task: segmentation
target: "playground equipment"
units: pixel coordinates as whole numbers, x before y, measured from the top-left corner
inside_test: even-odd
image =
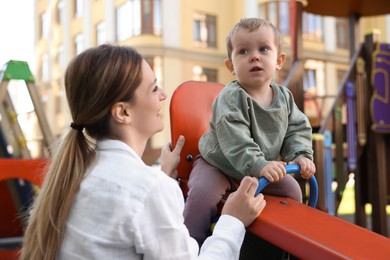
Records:
[[[314,208],[315,208],[318,200],[318,185],[316,180],[314,176],[312,176],[308,179],[308,183],[310,187],[310,193],[309,198],[308,205]],[[292,165],[286,165],[286,173],[289,174],[296,174],[300,172],[300,166],[295,164],[290,164]],[[263,177],[259,179],[259,185],[258,187],[255,195],[256,195],[262,191],[269,183],[269,181],[264,177]]]
[[[23,133],[21,130],[20,125],[18,121],[17,114],[12,103],[9,93],[9,85],[11,80],[20,80],[25,82],[28,92],[32,102],[39,126],[42,132],[44,145],[49,151],[49,155],[51,152],[51,145],[53,142],[53,136],[46,118],[40,95],[34,81],[34,78],[27,63],[23,61],[10,60],[10,61],[6,63],[0,72],[0,95],[2,118],[1,124],[6,123],[6,119],[9,119],[9,124],[5,125],[13,129],[14,133],[6,136],[12,139],[12,135],[19,139],[19,146],[15,145],[14,151],[23,150],[18,157],[29,158],[28,151]]]
[[[390,107],[389,96],[390,91],[389,80],[389,44],[377,42],[379,38],[376,33],[366,34],[364,42],[360,43],[357,30],[360,17],[390,14],[390,7],[385,0],[362,0],[338,2],[333,0],[325,1],[294,1],[289,1],[293,24],[291,32],[293,65],[283,85],[288,86],[293,93],[298,107],[303,110],[303,85],[301,80],[303,73],[301,16],[303,11],[314,14],[327,16],[348,17],[349,21],[349,37],[350,65],[341,83],[338,87],[339,91],[328,114],[324,115],[316,137],[314,140],[316,173],[320,191],[325,190],[319,194],[318,208],[329,213],[336,214],[344,192],[350,173],[354,173],[355,207],[355,223],[363,227],[371,227],[373,231],[388,237],[388,217],[385,209],[390,203],[390,150],[389,111]],[[372,204],[371,225],[367,223],[368,215],[365,210],[367,204]],[[338,184],[334,193],[331,187],[334,180]],[[335,201],[329,201],[333,196]]]
[[[390,105],[390,50],[390,44],[377,44],[376,48],[373,54],[373,68],[372,75],[373,95],[371,99],[370,108],[371,115],[373,123],[372,126],[373,131],[380,133],[390,133],[390,115],[389,111]]]
[[[336,199],[336,210],[341,198],[350,172],[354,172],[355,180],[355,221],[359,226],[367,227],[367,215],[365,211],[365,205],[369,202],[372,206],[372,230],[388,237],[388,229],[386,207],[389,203],[390,187],[390,168],[388,155],[390,151],[390,122],[389,118],[390,104],[390,68],[389,64],[390,58],[390,44],[379,43],[375,41],[375,34],[370,34],[365,37],[365,42],[361,44],[351,60],[351,64],[340,86],[336,99],[317,133],[334,137],[334,149],[321,158],[317,157],[318,165],[317,169],[323,169],[320,165],[334,163],[335,174],[338,185],[335,193]],[[343,107],[346,107],[347,117],[343,120]],[[323,145],[317,142],[318,147]],[[343,148],[346,147],[347,154]]]
[[[321,211],[297,202],[291,199],[266,195],[267,206],[259,217],[247,230],[253,234],[271,243],[293,255],[303,259],[387,259],[390,253],[390,239]],[[211,113],[211,104],[223,86],[218,83],[189,81],[182,84],[176,89],[172,97],[170,106],[171,132],[172,144],[174,148],[179,135],[184,135],[186,139],[181,155],[181,161],[178,168],[178,174],[180,185],[185,197],[188,191],[187,183],[194,158],[198,153],[198,140],[203,133],[208,130]]]
[[[0,158],[0,199],[0,259],[13,259],[17,252],[21,244],[23,233],[24,220],[21,216],[29,206],[34,195],[34,191],[36,187],[41,185],[40,175],[45,162],[44,160],[33,159],[28,147],[28,143],[19,121],[17,112],[13,103],[11,95],[9,90],[14,86],[10,81],[24,82],[28,91],[34,110],[29,114],[34,114],[39,125],[43,136],[43,145],[42,150],[46,149],[47,154],[51,154],[51,149],[50,145],[54,142],[41,102],[40,96],[34,82],[34,78],[27,63],[23,61],[10,60],[3,67],[0,72]]]

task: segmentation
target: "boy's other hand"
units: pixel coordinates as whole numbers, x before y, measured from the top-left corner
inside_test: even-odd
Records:
[[[316,170],[315,164],[314,164],[312,160],[309,159],[304,157],[300,157],[288,163],[291,164],[296,164],[300,165],[300,174],[302,178],[307,179],[308,179],[315,174]]]
[[[269,161],[261,170],[259,174],[259,178],[264,177],[269,181],[271,182],[278,181],[282,179],[283,179],[286,174],[286,168],[285,170],[286,163],[281,161]]]

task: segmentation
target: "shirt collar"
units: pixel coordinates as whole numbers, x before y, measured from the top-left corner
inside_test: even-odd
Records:
[[[134,150],[127,144],[122,141],[118,140],[109,139],[106,139],[102,140],[98,140],[96,144],[96,150],[99,151],[105,151],[122,152],[127,153],[132,157],[139,161],[140,162],[144,163],[142,160]]]

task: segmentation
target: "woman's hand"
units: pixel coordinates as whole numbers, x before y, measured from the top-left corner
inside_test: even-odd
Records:
[[[254,196],[258,186],[258,180],[253,177],[246,176],[242,180],[236,192],[231,193],[226,201],[222,210],[222,214],[230,215],[238,219],[243,223],[245,227],[249,226],[259,215],[262,211],[266,205],[263,194],[259,193],[256,197]]]
[[[177,167],[180,161],[180,154],[185,142],[185,140],[184,136],[179,136],[174,150],[172,152],[170,144],[166,144],[162,149],[161,154],[161,170],[169,176],[175,179],[176,179],[178,174],[177,171]]]

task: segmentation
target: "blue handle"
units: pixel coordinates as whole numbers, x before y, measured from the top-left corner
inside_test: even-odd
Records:
[[[308,205],[315,208],[317,204],[318,198],[318,185],[315,177],[311,176],[308,180],[309,185],[310,189],[310,195]],[[286,165],[286,172],[287,174],[298,173],[300,172],[300,166],[296,164],[289,164],[291,165]],[[264,177],[263,177],[259,179],[259,183],[255,196],[263,190],[270,182]]]

